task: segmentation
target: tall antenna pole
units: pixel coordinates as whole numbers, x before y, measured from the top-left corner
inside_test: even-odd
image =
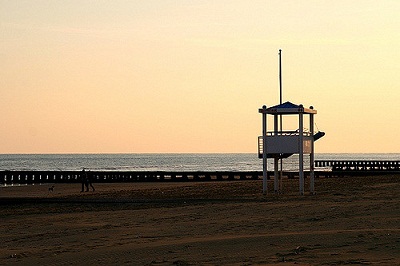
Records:
[[[281,48],[279,51],[279,76],[280,92],[280,104],[282,104],[282,74],[281,59]]]
[[[280,104],[282,104],[282,73],[281,54],[281,49],[279,49],[279,76],[280,94]],[[283,163],[283,159],[281,156],[280,161],[280,166],[279,185],[279,191],[283,192],[282,191],[282,181]],[[282,135],[283,127],[282,114],[281,116],[280,114],[280,131]]]
[[[279,78],[280,94],[280,104],[282,104],[282,69],[281,58],[281,54],[282,50],[280,48],[279,53]],[[282,120],[282,115],[280,115],[280,129],[281,133],[283,129]]]

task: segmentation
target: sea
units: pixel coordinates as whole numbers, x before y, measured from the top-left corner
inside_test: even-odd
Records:
[[[262,171],[262,160],[258,158],[257,153],[205,154],[136,154],[131,154],[0,154],[0,171],[63,171],[78,171],[84,169],[95,171]],[[360,153],[354,154],[346,153],[321,153],[315,155],[315,160],[400,160],[400,153]],[[286,171],[297,171],[299,167],[298,155],[294,155],[282,161],[282,169]],[[304,156],[305,160],[304,165],[305,170],[309,169],[309,156]],[[273,170],[273,159],[268,159],[268,168]],[[321,170],[330,170],[328,169],[318,169]]]

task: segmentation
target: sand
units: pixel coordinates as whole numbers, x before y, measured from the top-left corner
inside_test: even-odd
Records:
[[[400,176],[387,176],[317,179],[316,184],[317,195],[298,196],[298,180],[283,180],[284,195],[275,195],[270,191],[267,196],[262,196],[262,181],[241,181],[170,183],[142,183],[94,184],[97,191],[80,193],[80,184],[56,184],[52,193],[47,190],[52,184],[0,188],[0,265],[202,265],[400,265]],[[274,186],[269,182],[269,190]]]

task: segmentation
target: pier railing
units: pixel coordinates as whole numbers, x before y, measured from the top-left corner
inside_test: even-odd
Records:
[[[263,175],[262,171],[90,171],[89,173],[94,183],[131,182],[162,182],[201,181],[247,180],[261,180]],[[315,160],[315,167],[331,168],[330,171],[316,169],[315,173],[315,177],[332,177],[343,176],[372,175],[392,173],[400,174],[400,161],[356,160]],[[56,183],[76,183],[81,182],[81,177],[82,171],[0,171],[0,185],[25,184]],[[290,179],[298,177],[298,172],[294,171],[283,171],[282,175]],[[267,176],[269,178],[274,175],[274,171],[268,171]],[[304,175],[309,177],[309,170]]]
[[[251,180],[261,180],[263,176],[263,171],[183,171],[179,172],[173,171],[129,171],[125,172],[119,171],[90,171],[91,180],[95,183],[133,182],[192,182],[215,181]],[[81,182],[81,171],[0,171],[0,185],[29,184],[54,183],[77,183]],[[288,171],[283,171],[282,176],[286,177],[290,179],[298,177],[298,172]],[[327,171],[315,171],[315,177],[332,177],[332,173]],[[269,180],[274,175],[274,171],[268,171],[267,176]],[[309,176],[309,171],[305,171],[305,177]]]
[[[333,172],[361,172],[359,171],[366,172],[400,172],[400,161],[394,160],[315,160],[315,167],[330,167]]]
[[[238,172],[230,171],[216,171],[218,172],[208,171],[179,172],[171,171],[130,171],[126,172],[118,171],[92,171],[88,172],[93,182],[98,183],[127,182],[157,182],[170,181],[174,182],[187,181],[212,181],[235,180],[244,180],[259,179],[262,175],[262,171],[242,171]],[[50,183],[76,183],[81,182],[82,171],[0,171],[0,184],[6,185],[9,184],[27,184]]]

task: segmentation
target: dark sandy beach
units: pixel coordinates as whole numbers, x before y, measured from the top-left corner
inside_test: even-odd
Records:
[[[0,188],[0,232],[0,265],[206,265],[400,265],[400,176],[387,176],[317,179],[316,186],[317,195],[298,196],[298,180],[284,180],[284,194],[262,196],[262,181],[241,181],[170,183],[129,183],[95,184],[96,192],[80,193],[80,184],[56,184],[53,192],[47,191],[51,184]]]

